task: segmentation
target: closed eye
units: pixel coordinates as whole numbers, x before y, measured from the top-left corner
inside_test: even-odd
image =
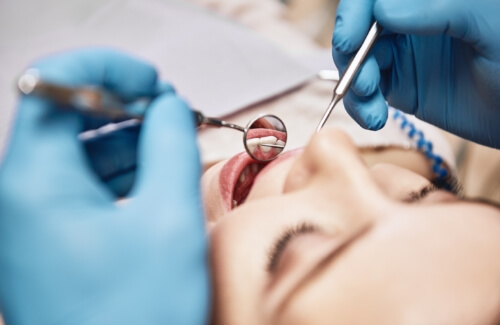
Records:
[[[298,236],[318,231],[320,229],[317,226],[306,222],[304,222],[298,225],[293,226],[285,230],[274,242],[269,251],[269,256],[267,266],[266,268],[269,273],[273,273],[276,269],[279,263],[281,257],[286,247],[292,240]]]
[[[431,193],[437,191],[438,189],[435,185],[431,184],[418,191],[409,193],[408,197],[407,198],[403,200],[403,202],[408,203],[415,203],[420,201],[430,194]]]
[[[445,182],[441,181],[442,182],[435,182],[425,187],[418,191],[409,193],[407,198],[402,201],[408,203],[415,203],[420,201],[432,193],[439,190],[443,190],[449,192],[459,198],[463,198],[463,187],[458,181],[456,177],[452,177]]]

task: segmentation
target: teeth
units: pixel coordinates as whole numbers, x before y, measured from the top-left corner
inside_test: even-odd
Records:
[[[235,208],[237,205],[237,201],[235,200],[233,200],[232,204],[232,208]]]
[[[285,145],[285,141],[279,140],[273,136],[267,136],[267,137],[248,139],[247,142],[247,146],[250,151],[250,152],[254,153],[259,145],[261,151],[265,153],[269,152],[273,149],[274,149],[278,152],[284,150],[280,148],[275,148],[267,146],[262,146],[264,143],[264,145],[269,144],[273,145],[275,144],[283,146]]]
[[[285,142],[281,140],[277,140],[276,144],[278,145],[285,146],[286,143]],[[278,153],[282,151],[283,151],[284,148],[275,148],[275,149]]]
[[[247,140],[247,146],[251,153],[255,152],[256,148],[259,144],[259,138],[255,138]]]
[[[244,182],[247,176],[249,175],[250,171],[250,166],[246,166],[240,175],[239,180],[240,183]]]
[[[263,137],[259,139],[259,145],[266,144],[276,144],[277,138],[273,136],[266,136],[268,137]],[[266,153],[270,151],[272,148],[273,147],[261,146],[261,150]]]

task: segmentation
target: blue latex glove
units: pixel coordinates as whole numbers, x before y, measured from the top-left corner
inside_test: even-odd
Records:
[[[136,126],[117,131],[95,139],[89,140],[84,142],[84,147],[93,170],[97,174],[100,179],[113,194],[118,197],[126,197],[132,188],[135,180],[137,163],[137,152],[140,130],[140,126]],[[93,127],[94,128],[99,127],[100,123]]]
[[[149,106],[139,139],[138,156],[139,163],[131,200],[117,205],[113,197],[88,166],[86,153],[77,137],[85,121],[75,113],[60,110],[46,100],[30,97],[20,98],[17,120],[8,150],[0,170],[0,308],[8,324],[204,324],[207,318],[209,297],[206,238],[199,189],[200,166],[193,116],[185,103],[171,91],[158,96]],[[40,69],[42,78],[67,85],[99,85],[128,98],[155,94],[158,90],[157,74],[153,67],[122,54],[106,50],[83,50],[46,59],[34,65]]]
[[[424,0],[342,0],[339,4],[332,43],[334,59],[341,72],[362,42],[374,18],[384,27],[385,31],[353,83],[350,91],[343,100],[349,113],[358,123],[366,128],[375,130],[384,126],[387,116],[386,98],[389,104],[455,134],[488,146],[500,148],[500,39],[498,35],[500,31],[500,0],[464,0],[446,1]]]

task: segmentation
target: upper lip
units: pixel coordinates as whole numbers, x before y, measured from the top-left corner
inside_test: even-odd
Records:
[[[233,199],[233,194],[239,177],[245,168],[252,163],[260,163],[268,165],[263,169],[265,170],[274,165],[282,161],[294,156],[302,151],[304,149],[298,148],[287,152],[271,162],[266,163],[258,162],[250,157],[246,152],[239,153],[227,161],[222,168],[219,175],[219,188],[224,207],[225,207],[226,211],[231,211]]]
[[[258,129],[249,129],[247,133],[247,140],[249,139],[258,138],[266,136],[273,136],[277,138],[278,140],[285,141],[286,143],[287,136],[285,132],[277,131],[277,130],[261,128],[256,128]]]

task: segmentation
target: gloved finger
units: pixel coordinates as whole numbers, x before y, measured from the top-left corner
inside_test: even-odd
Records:
[[[137,97],[157,95],[158,90],[157,77],[157,73],[154,67],[147,63],[120,52],[108,49],[98,48],[100,49],[86,49],[68,52],[46,58],[35,63],[33,67],[38,68],[42,79],[56,83],[71,86],[91,85],[100,86],[105,88],[127,101],[132,100]]]
[[[469,42],[478,41],[478,35],[476,32],[478,21],[472,18],[475,6],[491,5],[495,16],[497,15],[495,5],[495,1],[485,1],[479,2],[469,1],[465,1],[458,5],[452,1],[443,1],[423,0],[419,1],[407,0],[377,0],[373,8],[373,12],[376,19],[382,26],[395,32],[403,34],[418,34],[422,35],[443,34],[453,37],[462,39]]]
[[[390,105],[395,107],[407,113],[415,115],[417,113],[419,100],[417,88],[418,89],[416,65],[411,36],[399,34],[385,37],[378,43],[374,53],[380,65],[385,69],[381,71],[381,77],[380,88],[384,96]]]
[[[374,56],[373,55],[369,55],[355,77],[350,87],[354,92],[357,95],[361,97],[366,97],[370,96],[375,93],[378,89],[380,81],[380,72],[378,64]]]
[[[372,49],[371,53],[375,59],[380,70],[379,69],[380,76],[379,87],[384,97],[386,97],[388,93],[389,89],[391,85],[391,71],[393,67],[394,59],[394,51],[393,49],[394,35],[382,35],[377,41]]]
[[[18,193],[17,197],[23,197],[27,200],[37,200],[49,202],[57,197],[69,200],[76,198],[85,199],[93,199],[108,202],[110,197],[98,187],[89,171],[77,134],[81,127],[81,118],[73,112],[66,112],[57,111],[49,101],[33,97],[23,97],[20,101],[15,124],[2,167],[2,183],[9,188],[9,192]]]
[[[335,63],[335,65],[338,69],[339,70],[339,74],[342,75],[346,69],[349,63],[353,56],[353,54],[345,54],[337,50],[336,48],[332,47],[332,56]]]
[[[125,111],[129,114],[133,116],[144,116],[147,109],[148,109],[151,102],[151,98],[145,98],[145,99],[133,101],[125,105]],[[168,93],[175,94],[175,90],[173,86],[169,83],[164,81],[158,81],[155,88],[153,98],[162,94]]]
[[[388,115],[388,108],[384,98],[380,90],[378,89],[373,95],[366,97],[360,97],[355,95],[353,91],[349,91],[343,99],[344,106],[349,115],[363,128],[375,131],[381,129],[386,123]]]
[[[379,38],[372,48],[371,53],[375,59],[380,70],[386,70],[391,68],[393,64],[394,56],[393,46],[395,38],[395,35],[384,35],[379,37]]]
[[[336,18],[333,36],[332,39],[332,47],[342,54],[350,54],[356,51],[360,47],[368,32],[373,22],[373,16],[372,12],[374,0],[342,0],[339,4],[336,13]]]
[[[131,127],[126,128],[95,138],[84,141],[85,150],[89,158],[89,164],[102,182],[108,187],[115,196],[120,197],[126,196],[131,189],[134,182],[135,176],[137,157],[137,148],[140,129],[139,124]]]
[[[136,182],[132,194],[139,205],[165,202],[168,197],[168,203],[177,202],[199,202],[200,158],[196,138],[196,133],[194,115],[183,100],[173,94],[166,94],[158,97],[151,105],[145,117],[139,141],[139,156]]]
[[[63,112],[47,100],[24,95],[20,102],[17,120],[12,137],[12,143],[9,148],[8,157],[9,161],[22,164],[33,173],[39,171],[46,178],[53,177],[52,184],[64,183],[61,179],[70,175],[74,177],[79,174],[79,183],[82,178],[91,179],[88,174],[88,169],[81,145],[76,137],[82,129],[82,119],[74,113]],[[125,97],[153,94],[157,91],[157,77],[155,69],[149,65],[121,53],[108,50],[100,49],[96,50],[84,50],[66,53],[42,60],[34,65],[39,71],[42,78],[53,82],[71,86],[84,84],[101,85],[107,87]],[[79,187],[72,186],[71,191]],[[29,184],[30,180],[24,183]]]
[[[116,197],[125,197],[131,190],[135,180],[135,173],[137,165],[137,146],[140,129],[140,125],[133,125],[130,127],[124,128],[101,136],[84,141],[84,145],[88,156],[90,165],[99,178]],[[144,115],[151,102],[145,101],[134,101],[126,106],[126,111],[131,114],[138,115]],[[85,120],[86,130],[92,129],[93,130],[98,129],[110,122],[105,119],[99,118],[87,118]],[[175,93],[174,89],[170,83],[159,81],[157,84],[156,94],[171,93]]]
[[[175,93],[175,89],[170,83],[163,81],[159,80],[156,85],[153,97],[149,98],[144,97],[138,98],[125,104],[123,108],[130,116],[143,116],[148,108],[150,103],[153,98],[161,94],[166,93]],[[109,119],[104,117],[90,116],[84,116],[84,130],[94,130],[99,128],[105,125],[111,123]],[[117,119],[113,120],[113,123],[121,122],[130,119],[130,117],[123,117],[125,118]]]

